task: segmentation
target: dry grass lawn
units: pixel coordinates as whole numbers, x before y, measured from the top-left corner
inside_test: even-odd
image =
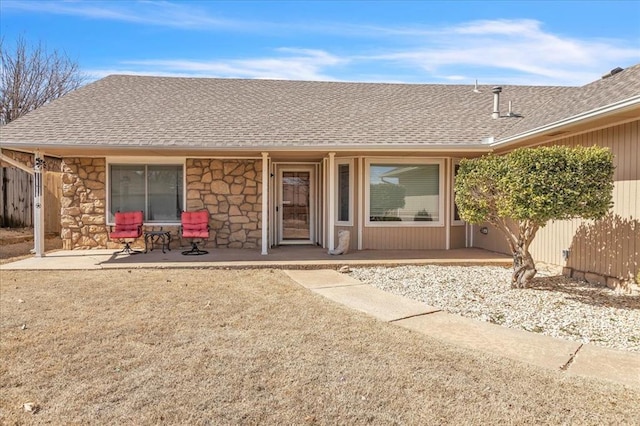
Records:
[[[26,258],[31,257],[30,250],[34,248],[33,235],[33,228],[0,228],[0,265]],[[62,248],[62,241],[59,236],[48,235],[45,239],[45,250],[50,251]]]
[[[71,271],[40,272],[0,271],[0,424],[44,423],[57,424],[410,424],[634,424],[640,419],[640,391],[609,383],[575,377],[453,347],[339,306],[294,284],[281,271],[153,270]],[[39,408],[35,414],[24,412],[23,403],[32,402]]]

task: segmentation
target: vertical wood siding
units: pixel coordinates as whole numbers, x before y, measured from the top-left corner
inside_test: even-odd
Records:
[[[0,225],[4,227],[33,227],[33,177],[29,173],[14,167],[1,167],[0,172],[2,183],[2,189],[0,193]],[[45,172],[43,176],[44,190],[45,233],[60,233],[60,212],[61,178],[60,173]]]
[[[33,179],[30,174],[20,169],[13,167],[0,167],[2,183],[2,189],[0,199],[0,204],[1,226],[14,228],[23,227],[29,227],[33,226],[33,212],[32,208],[33,200]]]
[[[44,220],[45,226],[45,233],[51,234],[51,233],[59,235],[61,232],[61,207],[62,185],[62,173],[46,172],[44,175],[44,200],[45,208],[44,212],[45,216]]]
[[[456,225],[457,226],[451,226],[450,231],[450,249],[465,248],[465,225],[460,226]]]
[[[399,227],[364,227],[363,249],[384,249],[388,250],[403,249],[414,250],[437,249],[446,249],[446,239],[445,226],[441,227],[411,227],[407,228]]]
[[[609,148],[614,155],[615,172],[614,176],[613,207],[608,216],[598,221],[572,220],[550,222],[538,232],[531,247],[531,251],[535,260],[570,267],[576,270],[625,279],[629,279],[637,274],[640,267],[640,172],[638,166],[640,162],[640,120],[627,123],[556,141],[546,145],[589,146],[595,145]],[[507,253],[508,248],[501,233],[489,226],[489,235],[479,235],[480,226],[475,226],[474,245],[489,250]],[[566,262],[562,257],[562,250],[570,250],[570,256]]]
[[[487,250],[511,255],[512,254],[505,238],[501,231],[486,222],[485,224],[480,224],[474,225],[473,234],[473,247],[481,248]],[[484,234],[480,232],[483,227],[487,227],[488,233]]]

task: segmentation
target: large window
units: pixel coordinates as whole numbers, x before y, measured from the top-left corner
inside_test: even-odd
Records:
[[[336,160],[337,182],[337,201],[336,205],[337,209],[337,215],[336,217],[338,225],[348,226],[352,226],[353,194],[353,176],[352,167],[353,161],[349,159],[345,160]]]
[[[440,174],[441,166],[440,162],[436,163],[400,162],[378,162],[370,161],[368,167],[369,186],[368,191],[368,224],[381,226],[398,225],[410,225],[426,226],[443,225],[441,212],[443,208],[441,195],[442,185]]]
[[[143,210],[146,222],[179,222],[181,213],[183,209],[183,165],[165,165],[111,164],[109,169],[110,183],[109,222],[113,221],[114,212],[124,211]]]

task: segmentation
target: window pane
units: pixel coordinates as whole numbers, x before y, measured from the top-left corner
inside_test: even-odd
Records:
[[[111,203],[110,204],[110,219],[112,222],[115,212],[145,210],[145,187],[144,166],[140,165],[111,165],[110,180]]]
[[[148,208],[146,212],[146,217],[148,221],[175,221],[180,220],[180,215],[182,210],[183,190],[182,166],[172,165],[151,165],[147,167],[148,191]]]
[[[439,164],[371,164],[370,169],[370,194],[369,198],[370,216],[370,221],[401,221],[405,222],[426,221],[439,221]]]
[[[349,164],[338,164],[338,221],[348,222],[350,220],[349,216],[350,198],[350,170]]]

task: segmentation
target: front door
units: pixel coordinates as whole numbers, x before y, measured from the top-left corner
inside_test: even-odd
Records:
[[[278,208],[280,225],[280,244],[293,244],[300,243],[307,244],[313,242],[314,232],[313,226],[314,220],[313,214],[314,210],[313,177],[314,171],[313,166],[292,166],[280,169],[279,202]]]

